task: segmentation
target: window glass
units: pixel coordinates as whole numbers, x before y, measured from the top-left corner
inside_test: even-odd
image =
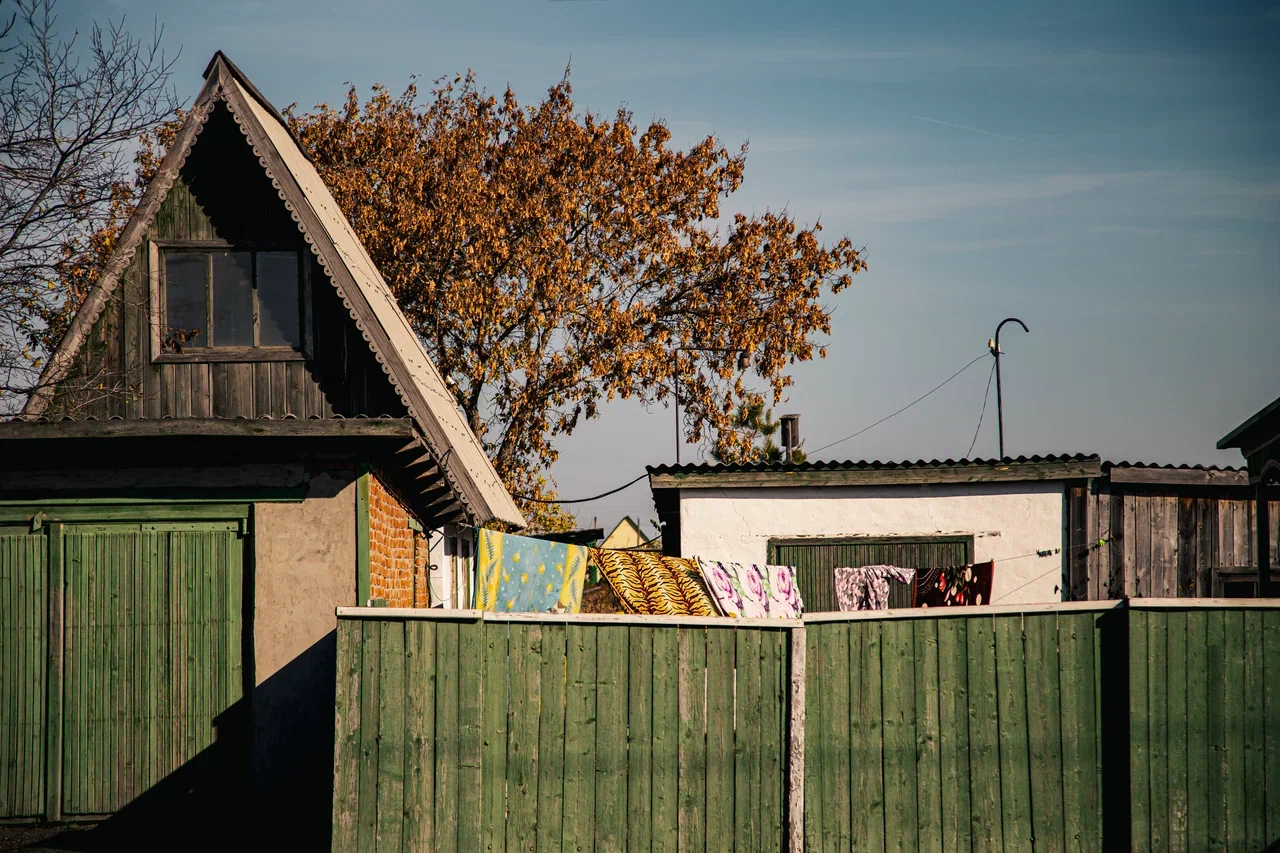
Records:
[[[259,309],[260,346],[300,346],[299,294],[298,258],[296,252],[260,252],[257,256],[257,281]]]
[[[253,298],[252,287],[252,258],[249,252],[227,252],[213,254],[213,319],[212,330],[213,346],[254,346]]]
[[[166,320],[161,348],[166,352],[182,352],[185,347],[205,347],[210,346],[207,333],[206,272],[207,258],[206,254],[184,253],[166,253],[165,258],[165,288]]]

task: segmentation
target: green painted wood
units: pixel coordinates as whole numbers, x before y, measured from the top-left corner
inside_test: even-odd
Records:
[[[597,850],[623,850],[626,845],[628,698],[628,630],[627,626],[603,625],[597,629],[596,643],[597,655],[596,790],[595,843]]]
[[[1212,610],[1207,615],[1207,659],[1205,675],[1208,696],[1207,725],[1208,767],[1206,782],[1208,797],[1208,844],[1211,849],[1225,849],[1228,843],[1227,832],[1227,791],[1229,776],[1225,704],[1228,693],[1224,613]]]
[[[822,707],[822,693],[818,691],[811,696],[806,691],[805,720],[804,802],[804,835],[808,849],[821,850],[821,844],[825,795],[823,791],[825,776],[823,770],[828,751],[824,749],[827,732],[823,726]],[[806,687],[821,684],[825,668],[822,635],[829,625],[819,623],[806,627],[805,676]],[[708,678],[711,679],[711,663],[708,659]],[[828,689],[841,689],[839,685],[829,685]],[[850,629],[857,630],[860,626],[854,625]]]
[[[435,780],[434,814],[435,848],[443,853],[455,853],[458,849],[459,753],[459,661],[460,625],[456,622],[440,622],[436,631]],[[466,690],[474,690],[477,679],[474,673],[469,673]]]
[[[706,850],[707,773],[706,716],[706,628],[679,629],[677,641],[679,665],[678,680],[678,711],[680,722],[678,766],[678,802],[677,829],[679,850]],[[641,696],[632,695],[632,729],[638,733],[632,743],[631,765],[644,767],[645,775],[637,775],[636,784],[645,784],[652,765],[651,737],[652,709],[643,701],[651,695],[651,686],[646,686]],[[629,850],[649,850],[651,837],[647,824],[641,827],[635,818],[630,823]],[[639,655],[633,655],[633,684],[645,676],[635,668],[646,650],[642,648]],[[647,790],[640,793],[640,802],[647,804],[651,792]],[[628,787],[629,798],[637,795]],[[652,679],[652,661],[647,668]],[[640,812],[638,808],[634,813],[638,819]],[[643,751],[636,750],[643,743]]]
[[[1280,780],[1280,610],[1267,610],[1261,614],[1261,628],[1263,636],[1258,644],[1262,650],[1262,659],[1264,718],[1264,769],[1267,780]],[[1265,838],[1270,839],[1280,838],[1280,784],[1268,784],[1266,788],[1265,819]]]
[[[63,724],[62,713],[64,698],[64,583],[63,570],[65,549],[63,524],[56,522],[48,524],[46,556],[48,568],[46,593],[48,606],[46,691],[47,715],[45,722],[46,744],[44,770],[44,817],[52,823],[62,820],[62,742]],[[0,565],[5,560],[0,555]],[[5,694],[0,688],[0,697]]]
[[[379,709],[381,705],[381,646],[384,623],[372,621],[362,622],[361,702],[360,780],[358,793],[357,848],[361,851],[375,849],[377,822]]]
[[[415,621],[406,624],[405,668],[407,675],[405,703],[405,744],[406,752],[403,849],[423,853],[434,849],[434,801],[436,676],[435,622]]]
[[[859,680],[853,684],[859,692],[860,715],[865,724],[865,738],[853,749],[852,760],[856,768],[865,768],[864,789],[868,796],[860,805],[865,833],[861,839],[855,838],[861,848],[870,851],[883,851],[887,848],[889,828],[886,807],[883,759],[883,714],[875,711],[883,708],[884,681],[883,638],[883,622],[863,622],[862,627],[862,654],[859,669]],[[855,811],[854,826],[859,822]]]
[[[760,833],[757,848],[761,851],[781,850],[786,846],[784,838],[786,791],[785,780],[789,769],[784,760],[786,737],[788,698],[784,693],[788,655],[787,631],[778,630],[761,632],[761,751],[759,817]]]
[[[938,620],[913,620],[913,674],[916,744],[916,784],[917,838],[918,849],[926,853],[940,853],[943,849],[942,820],[940,700],[939,679]]]
[[[525,626],[516,624],[495,623],[484,626],[484,651],[483,655],[484,705],[482,797],[483,819],[483,849],[487,851],[505,850],[507,829],[507,783],[508,727],[510,723],[508,696],[509,645],[511,649],[511,661],[524,656],[520,654]]]
[[[886,849],[898,851],[915,851],[918,845],[917,783],[917,742],[915,726],[914,625],[908,620],[890,620],[883,623],[883,722]]]
[[[1266,830],[1266,798],[1267,780],[1266,773],[1263,653],[1263,611],[1249,610],[1244,613],[1244,674],[1243,679],[1244,771],[1243,778],[1245,802],[1244,806],[1246,826],[1243,848],[1250,850],[1264,849],[1267,843]]]
[[[47,646],[47,539],[44,531],[0,535],[0,718],[0,818],[40,817],[46,810],[44,790],[46,772],[44,759]]]
[[[1057,613],[1030,615],[1024,618],[1026,691],[1033,833],[1035,850],[1040,851],[1060,851],[1065,849],[1062,742],[1061,728],[1062,714],[1059,669],[1059,641]]]
[[[470,689],[461,689],[459,695],[458,786],[458,850],[469,851],[480,849],[482,842],[482,791],[483,715],[485,684],[477,675],[483,671],[485,624],[479,621],[461,623],[459,630],[459,647],[458,662],[461,685],[476,684]]]
[[[332,850],[336,853],[358,850],[357,823],[360,769],[361,691],[362,654],[361,623],[353,621],[339,621],[337,628],[337,650],[335,696],[334,797],[334,809],[332,831]]]
[[[595,810],[597,697],[596,690],[596,627],[588,625],[572,624],[567,627],[567,682],[563,838],[566,849],[573,851],[594,851],[595,828],[594,823]]]
[[[627,851],[647,851],[651,849],[653,730],[652,695],[654,666],[652,632],[643,627],[631,626],[628,635],[630,665],[627,780]],[[681,700],[691,677],[685,670],[687,638],[681,636]],[[686,707],[681,703],[682,738],[684,733]]]
[[[1246,850],[1247,829],[1245,780],[1246,776],[1245,733],[1245,657],[1244,610],[1223,611],[1224,627],[1224,655],[1225,671],[1223,704],[1225,739],[1224,759],[1226,790],[1226,843],[1229,850]],[[1153,799],[1157,792],[1153,790]]]
[[[1187,746],[1189,783],[1188,788],[1188,850],[1208,850],[1209,818],[1209,797],[1208,782],[1209,770],[1208,709],[1210,701],[1207,679],[1208,655],[1207,633],[1208,611],[1192,610],[1186,615],[1187,655],[1188,665],[1187,702],[1188,737]]]
[[[1161,710],[1167,717],[1168,765],[1167,779],[1168,791],[1168,832],[1167,847],[1170,853],[1184,853],[1188,850],[1187,815],[1189,792],[1194,783],[1188,776],[1187,750],[1188,738],[1187,691],[1188,690],[1186,612],[1170,612],[1164,616],[1167,657],[1167,707]]]
[[[518,626],[513,623],[510,640],[508,715],[507,786],[508,807],[506,849],[510,851],[535,851],[537,846],[539,731],[543,626],[536,624]],[[486,765],[485,776],[490,772]]]
[[[405,742],[406,678],[406,661],[405,622],[384,622],[382,626],[379,660],[378,735],[376,842],[378,853],[401,850],[404,830],[406,746]]]
[[[851,539],[841,538],[794,541],[780,540],[770,542],[771,563],[795,566],[797,585],[808,613],[839,610],[835,594],[833,570],[838,567],[854,567],[886,564],[918,569],[943,568],[972,563],[973,538],[964,536],[937,536],[932,537],[872,538]],[[914,589],[912,585],[891,581],[890,586],[890,608],[911,607],[914,603]]]
[[[1150,742],[1148,676],[1148,637],[1147,622],[1149,615],[1146,611],[1131,611],[1128,615],[1129,628],[1130,676],[1129,692],[1130,738],[1131,844],[1134,851],[1150,851]]]
[[[852,842],[851,789],[850,690],[844,687],[850,683],[848,646],[849,626],[841,623],[831,623],[818,632],[818,639],[822,646],[821,656],[823,667],[815,686],[825,728],[823,747],[823,824],[821,840],[823,849],[841,850],[848,849]]]
[[[1005,845],[1010,849],[1031,849],[1033,836],[1031,790],[1025,674],[1026,654],[1023,641],[1022,618],[1006,616],[995,619],[1001,784],[1001,794],[1003,818],[1002,829]]]
[[[658,628],[653,630],[652,732],[651,761],[652,810],[651,841],[653,851],[674,851],[678,849],[679,791],[679,718],[678,671],[679,638],[677,628]]]
[[[968,728],[968,695],[966,619],[939,619],[937,623],[939,716],[940,741],[939,756],[941,792],[941,815],[940,836],[943,851],[967,853],[970,847],[969,768]]]
[[[1001,795],[1002,790],[999,745],[1000,739],[996,676],[996,642],[993,617],[976,617],[968,621],[969,734],[970,742],[972,847],[978,851],[1001,851],[1004,847],[1002,829],[1003,817]]]
[[[735,782],[736,775],[734,744],[734,686],[735,646],[733,629],[709,628],[707,632],[707,700],[706,839],[708,853],[733,850]],[[659,724],[657,709],[657,689],[660,682],[655,675],[655,810],[658,806],[658,768],[660,763],[656,737]],[[658,636],[655,632],[655,673],[658,656]],[[659,850],[656,824],[654,851]]]
[[[1170,818],[1169,813],[1170,792],[1169,775],[1169,712],[1167,614],[1162,612],[1147,613],[1147,708],[1149,737],[1148,746],[1150,800],[1150,844],[1152,850],[1168,850]]]
[[[540,853],[556,853],[560,852],[565,804],[564,794],[565,778],[566,714],[566,627],[561,625],[544,625],[542,629],[542,654],[540,684],[541,700],[539,711],[537,848]]]
[[[759,633],[754,631],[735,631],[735,671],[734,794],[734,850],[739,851],[751,851],[760,834],[758,822],[760,713],[760,652]]]

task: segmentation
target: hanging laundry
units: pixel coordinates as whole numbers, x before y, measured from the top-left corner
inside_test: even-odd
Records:
[[[994,561],[979,564],[923,571],[916,581],[916,607],[926,607],[978,605],[990,604],[994,573]]]
[[[793,566],[782,566],[745,564],[707,560],[699,558],[698,563],[708,588],[726,616],[758,618],[798,618],[803,612],[803,604],[795,579]]]
[[[475,607],[484,611],[579,613],[588,556],[588,548],[481,529],[478,533],[478,580]]]
[[[668,557],[651,551],[631,550],[591,549],[591,560],[611,587],[624,611],[631,614],[715,616],[720,615],[692,560]]]
[[[914,581],[917,570],[892,566],[875,566],[835,568],[834,577],[838,606],[841,611],[872,610],[883,610],[889,607],[889,580],[910,584]]]

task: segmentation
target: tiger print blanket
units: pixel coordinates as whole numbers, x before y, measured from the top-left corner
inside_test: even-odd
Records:
[[[591,558],[615,592],[625,612],[633,614],[715,616],[720,615],[701,578],[696,561],[662,556],[653,552],[598,549],[591,550]]]

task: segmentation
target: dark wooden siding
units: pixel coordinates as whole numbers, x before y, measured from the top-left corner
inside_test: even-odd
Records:
[[[1068,585],[1073,600],[1097,600],[1130,597],[1214,597],[1214,570],[1256,567],[1254,507],[1250,489],[1224,490],[1129,488],[1099,480],[1092,486],[1072,486],[1067,495],[1069,548]],[[1271,502],[1270,551],[1275,555],[1280,532],[1280,502]]]
[[[209,418],[406,416],[405,408],[299,231],[246,141],[223,106],[214,111],[142,242],[48,411],[47,417],[100,418]],[[150,245],[152,240],[211,240],[293,246],[310,265],[312,356],[311,360],[151,364]]]

